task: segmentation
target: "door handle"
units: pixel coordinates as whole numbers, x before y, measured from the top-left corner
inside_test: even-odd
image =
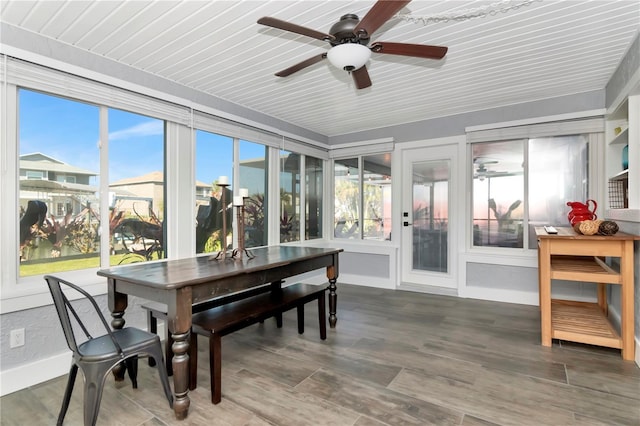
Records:
[[[406,221],[404,221],[403,224],[403,226],[408,227],[406,226],[411,226],[412,224]]]

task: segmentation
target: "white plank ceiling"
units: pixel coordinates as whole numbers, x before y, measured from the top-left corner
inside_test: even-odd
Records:
[[[123,63],[325,135],[330,136],[466,112],[603,89],[640,28],[640,0],[580,1],[535,0],[529,1],[413,1],[400,12],[417,17],[460,16],[492,8],[497,11],[484,17],[426,24],[393,18],[370,37],[375,40],[449,46],[447,57],[439,61],[373,53],[367,66],[373,83],[371,88],[357,90],[348,74],[331,66],[326,60],[285,78],[275,77],[274,73],[329,49],[329,43],[256,24],[261,16],[269,16],[325,32],[345,13],[354,13],[363,17],[376,1],[195,1],[45,1],[1,0],[0,19],[4,22]]]

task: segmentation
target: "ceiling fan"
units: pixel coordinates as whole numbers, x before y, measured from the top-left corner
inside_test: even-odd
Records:
[[[493,164],[499,164],[498,160],[481,157],[477,157],[479,158],[474,158],[473,162],[476,168],[474,175],[474,179],[478,179],[483,182],[486,177],[493,177],[508,174],[508,172],[504,171],[496,171],[487,169],[486,165]]]
[[[314,56],[281,71],[274,75],[281,77],[285,77],[321,61],[326,58],[335,66],[348,72],[352,75],[357,89],[363,89],[372,85],[365,63],[370,59],[371,52],[385,54],[399,55],[431,59],[442,59],[447,52],[448,47],[401,43],[376,41],[369,47],[370,36],[407,4],[410,0],[397,1],[393,0],[378,0],[361,20],[354,14],[343,15],[330,29],[328,34],[271,17],[260,18],[257,22],[260,24],[329,42],[332,46],[329,51]]]

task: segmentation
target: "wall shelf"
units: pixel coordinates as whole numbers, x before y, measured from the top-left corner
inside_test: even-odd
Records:
[[[611,145],[624,145],[628,144],[628,128],[625,128],[608,143]]]
[[[618,105],[609,110],[605,118],[605,136],[606,146],[605,151],[606,165],[605,172],[608,182],[607,217],[613,219],[608,215],[610,211],[617,211],[630,209],[638,209],[640,205],[640,168],[637,160],[640,147],[639,141],[640,127],[640,95],[635,94],[624,99]],[[623,170],[622,158],[624,149],[628,160],[628,168]],[[628,217],[635,222],[640,222],[637,213],[623,216]],[[622,129],[616,135],[616,128]],[[615,215],[620,219],[620,215]]]

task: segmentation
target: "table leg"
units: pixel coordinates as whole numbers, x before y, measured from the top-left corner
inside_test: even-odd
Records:
[[[549,241],[545,239],[539,243],[539,276],[540,298],[541,332],[541,345],[549,347],[552,345],[551,292],[551,259]]]
[[[336,292],[337,288],[337,265],[327,267],[327,276],[329,280],[329,324],[331,328],[335,328],[337,323],[337,296]]]
[[[608,314],[607,288],[606,284],[602,283],[597,283],[597,302],[602,311],[605,318]]]
[[[172,349],[174,355],[172,361],[174,385],[174,392],[175,396],[173,406],[176,419],[181,420],[187,417],[190,404],[190,399],[188,395],[189,387],[189,357],[188,353],[190,333],[172,333],[173,344]]]
[[[171,348],[173,354],[172,363],[174,386],[174,401],[173,403],[174,413],[177,420],[182,420],[187,417],[190,405],[189,390],[189,359],[190,333],[192,322],[192,297],[191,288],[187,286],[176,290],[170,294],[167,300],[167,325],[171,334],[172,343]]]
[[[337,279],[329,279],[330,286],[329,284],[329,323],[331,328],[335,328],[337,323],[337,314],[336,316],[337,308],[337,293],[336,295],[337,284],[336,286]]]
[[[622,254],[620,260],[620,270],[622,278],[621,287],[621,321],[622,359],[632,361],[635,359],[634,334],[634,277],[633,240],[628,240],[623,242]]]

